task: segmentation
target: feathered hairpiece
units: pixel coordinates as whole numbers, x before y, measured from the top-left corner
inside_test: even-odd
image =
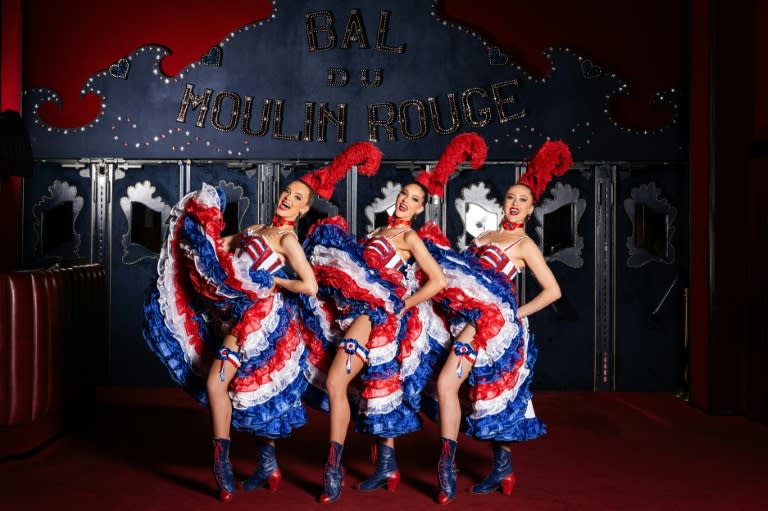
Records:
[[[518,179],[518,184],[522,184],[528,187],[532,191],[534,202],[538,202],[539,198],[553,177],[562,175],[569,169],[573,162],[570,150],[564,142],[560,141],[547,141],[540,147],[532,158],[525,173]]]
[[[342,152],[327,166],[316,170],[299,178],[306,184],[319,196],[327,200],[331,198],[336,185],[355,164],[360,174],[367,176],[372,176],[377,172],[382,158],[382,153],[377,147],[368,142],[358,142],[349,146]]]
[[[430,171],[423,171],[416,177],[416,182],[424,186],[430,194],[442,197],[445,185],[449,177],[456,169],[460,163],[469,160],[472,168],[476,170],[483,165],[487,156],[487,146],[483,138],[476,133],[462,133],[452,139],[444,151],[434,169]]]

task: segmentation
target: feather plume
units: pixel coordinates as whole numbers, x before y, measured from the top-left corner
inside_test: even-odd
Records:
[[[522,184],[528,187],[532,192],[534,201],[538,202],[539,198],[553,177],[563,175],[571,166],[573,162],[570,150],[564,142],[560,141],[547,141],[539,148],[532,158],[527,170],[519,180],[517,184]]]
[[[337,183],[345,177],[347,173],[353,166],[357,166],[359,173],[366,176],[372,176],[378,171],[382,156],[381,150],[369,142],[358,142],[349,146],[342,152],[327,166],[314,171],[301,177],[302,181],[308,185],[317,195],[325,199],[330,199]]]
[[[416,181],[426,187],[430,194],[442,197],[447,180],[456,170],[457,166],[465,161],[469,160],[471,167],[476,170],[484,164],[487,156],[487,146],[483,138],[476,133],[462,133],[452,139],[444,151],[435,167],[431,172],[423,171],[417,176]]]

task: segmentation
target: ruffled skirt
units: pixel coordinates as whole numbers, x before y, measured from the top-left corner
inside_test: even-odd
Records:
[[[307,385],[303,375],[307,354],[298,322],[297,303],[294,295],[273,290],[273,276],[262,270],[252,270],[240,263],[237,256],[222,251],[219,247],[220,233],[223,228],[224,195],[205,183],[201,190],[187,195],[172,210],[167,235],[160,253],[157,280],[153,283],[144,306],[145,318],[144,336],[149,346],[167,368],[172,379],[186,390],[202,404],[207,404],[206,382],[212,364],[222,364],[215,356],[225,334],[232,333],[239,338],[241,365],[229,388],[233,406],[232,425],[237,429],[269,438],[285,437],[308,420],[300,399]]]
[[[470,322],[478,329],[474,341],[477,348],[477,358],[468,378],[468,392],[462,395],[462,409],[464,413],[462,428],[466,434],[478,439],[505,442],[529,441],[546,433],[546,426],[535,416],[530,388],[537,351],[526,320],[520,321],[517,317],[516,295],[511,282],[501,275],[483,268],[477,260],[469,254],[460,254],[448,248],[447,244],[436,239],[437,243],[427,243],[428,248],[442,268],[448,281],[448,287],[433,299],[447,314],[452,332],[456,335]],[[427,388],[425,393],[430,399],[425,400],[423,410],[436,421],[438,404],[434,380]]]
[[[309,384],[304,401],[317,408],[328,412],[329,404],[325,386],[328,371],[335,356],[348,356],[338,350],[338,343],[343,339],[344,331],[356,317],[367,314],[373,326],[366,346],[368,353],[367,364],[350,387],[349,396],[357,431],[384,437],[394,437],[419,429],[420,423],[416,411],[408,406],[402,378],[401,348],[406,333],[396,315],[403,308],[402,288],[382,277],[379,271],[368,266],[362,257],[362,247],[346,231],[346,224],[339,216],[318,222],[313,228],[304,243],[304,249],[317,278],[319,289],[316,297],[302,296],[301,314],[304,338],[310,352],[305,374]]]

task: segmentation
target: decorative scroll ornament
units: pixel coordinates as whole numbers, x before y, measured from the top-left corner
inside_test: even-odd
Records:
[[[624,199],[624,208],[633,226],[633,232],[626,240],[626,246],[629,254],[626,265],[636,269],[652,262],[671,264],[675,262],[675,249],[672,239],[676,229],[674,224],[677,214],[676,208],[670,204],[668,200],[661,197],[661,192],[653,181],[633,189],[630,194],[630,198]],[[661,231],[660,236],[653,237],[653,229]]]
[[[491,191],[483,181],[478,184],[472,184],[467,188],[462,189],[460,197],[455,200],[455,206],[461,220],[463,229],[456,241],[457,246],[461,250],[466,249],[470,242],[485,231],[496,230],[504,215],[501,207],[495,199],[488,197]]]
[[[571,231],[572,245],[562,248],[551,254],[545,256],[546,261],[558,261],[572,268],[580,268],[585,264],[581,254],[584,247],[584,238],[579,233],[579,225],[586,208],[586,200],[580,197],[579,189],[563,183],[556,183],[550,191],[552,198],[547,198],[535,207],[533,216],[539,224],[534,228],[539,240],[540,249],[544,252],[545,238],[545,223],[546,215],[552,213],[564,207],[570,207],[571,219]]]
[[[81,237],[76,230],[76,224],[77,218],[84,205],[84,198],[78,194],[77,187],[65,181],[55,180],[52,185],[48,187],[48,195],[41,198],[32,208],[33,222],[33,228],[35,232],[35,254],[45,257],[52,257],[58,259],[79,257],[79,251],[81,243]],[[47,216],[53,214],[58,208],[62,208],[62,214],[67,214],[63,211],[69,212],[69,205],[71,205],[71,224],[67,221],[67,227],[71,226],[71,231],[66,235],[60,232],[45,232],[51,227],[45,225],[47,217],[49,225],[53,219]],[[59,237],[66,240],[54,247],[47,247],[46,239],[50,239],[49,235]]]
[[[239,233],[244,227],[242,224],[247,211],[250,205],[250,200],[246,195],[243,187],[229,181],[219,180],[218,187],[223,191],[226,198],[227,204],[237,204],[237,209],[238,213],[237,218],[237,225],[235,228]]]
[[[167,220],[170,214],[171,207],[160,198],[154,196],[156,189],[148,179],[127,188],[126,195],[120,199],[119,203],[127,222],[127,229],[121,238],[123,249],[122,260],[123,264],[135,264],[144,259],[156,259],[160,254],[141,244],[133,242],[132,233],[133,217],[134,213],[133,208],[133,203],[140,203],[152,212],[158,213],[160,217],[159,221],[158,244],[165,238],[167,226]]]

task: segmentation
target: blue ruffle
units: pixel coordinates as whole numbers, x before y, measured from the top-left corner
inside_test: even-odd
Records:
[[[477,419],[467,417],[466,422],[468,427],[467,434],[479,439],[503,441],[523,441],[541,436],[546,433],[546,426],[537,418],[525,419],[525,414],[528,403],[532,397],[530,386],[533,375],[533,369],[537,356],[537,352],[532,334],[529,336],[526,366],[530,372],[520,387],[514,399],[507,403],[505,410],[497,414]]]
[[[401,405],[392,411],[386,414],[357,414],[355,417],[355,431],[382,437],[387,438],[393,438],[419,430],[421,427],[421,420],[415,411],[406,406]]]
[[[242,363],[237,375],[247,375],[264,366],[275,356],[278,344],[285,336],[295,315],[295,304],[289,297],[285,297],[282,308],[277,312],[278,316],[278,322],[274,330],[267,335],[267,347],[257,354],[250,357]],[[303,372],[303,364],[306,357],[306,351],[305,351],[300,362]]]
[[[379,272],[368,267],[362,256],[362,247],[347,233],[340,226],[333,224],[323,224],[316,227],[312,233],[304,242],[304,251],[310,261],[314,247],[319,246],[341,250],[347,253],[353,263],[363,269],[367,283],[381,285],[388,293],[388,301],[393,304],[393,309],[396,314],[403,308],[403,301],[396,295],[396,286],[379,276]],[[353,297],[345,296],[345,289],[328,288],[329,297],[335,299],[339,308],[350,307],[357,312],[362,304],[360,300]],[[372,321],[382,321],[382,316],[376,313],[375,308],[369,308],[365,313],[370,315],[374,314],[371,318]],[[366,283],[358,283],[361,288],[367,288]]]
[[[240,321],[253,302],[245,292],[236,290],[225,282],[228,277],[217,256],[215,247],[205,235],[204,228],[185,212],[176,222],[182,222],[177,243],[183,243],[182,257],[196,258],[197,271],[216,287],[218,296],[213,299],[190,293],[188,297],[194,323],[206,353],[199,358],[207,361],[213,359],[213,354],[220,344],[223,334],[219,330],[220,319],[230,323]],[[192,368],[186,358],[181,342],[186,342],[186,332],[172,332],[168,328],[159,305],[159,292],[155,284],[150,291],[144,304],[145,320],[143,334],[148,345],[166,367],[172,379],[181,386],[203,405],[207,405],[206,381],[209,368]],[[306,413],[300,402],[307,384],[303,376],[307,352],[301,358],[297,377],[277,395],[265,402],[245,409],[232,409],[232,427],[269,438],[285,437],[294,429],[306,423]],[[296,313],[295,296],[285,292],[285,306],[278,311],[278,323],[273,331],[267,333],[268,347],[244,362],[237,375],[246,378],[253,370],[266,364],[275,356],[277,344],[284,338]],[[252,282],[267,289],[273,287],[273,275],[263,270],[250,270],[249,275]],[[221,205],[225,204],[224,192],[217,188]],[[188,288],[188,280],[179,285]],[[174,232],[174,226],[170,225],[169,232]],[[183,265],[178,271],[186,271]],[[175,335],[185,336],[178,340]]]
[[[318,410],[328,413],[330,409],[329,397],[324,388],[317,387],[310,384],[306,386],[306,388],[302,396],[302,400],[308,405]]]
[[[297,378],[279,394],[265,402],[245,409],[232,409],[232,426],[238,430],[269,438],[282,438],[290,435],[293,430],[302,426],[307,422],[306,412],[301,403],[301,397],[306,387],[306,380],[299,374]]]
[[[158,304],[159,293],[154,284],[148,294],[144,304],[145,320],[144,327],[142,331],[143,336],[149,347],[166,367],[171,378],[198,401],[202,405],[207,405],[207,397],[206,382],[192,370],[179,343],[166,325]]]
[[[524,342],[524,328],[517,320],[517,308],[516,297],[512,283],[504,276],[482,266],[478,258],[469,253],[459,253],[425,241],[430,252],[446,273],[454,271],[462,273],[481,285],[502,302],[508,304],[513,314],[504,319],[509,322],[517,322],[520,328],[518,334],[510,343],[507,349],[492,363],[482,367],[474,366],[468,378],[468,384],[472,386],[493,383],[514,369],[520,358],[519,351]],[[519,388],[515,399],[507,403],[506,408],[500,413],[478,419],[466,417],[462,421],[462,429],[469,435],[479,439],[515,442],[533,439],[546,433],[546,426],[537,418],[525,419],[525,412],[532,395],[530,389],[537,352],[532,336],[530,334],[525,365],[531,371]],[[479,309],[464,309],[455,307],[447,298],[438,303],[449,312],[449,322],[454,324],[466,321],[474,323],[483,311]],[[422,412],[431,419],[437,421],[439,416],[439,405],[432,396],[423,395],[424,399],[421,403]]]
[[[426,352],[421,354],[419,364],[415,372],[403,381],[403,399],[413,410],[418,411],[422,410],[422,394],[428,382],[434,378],[436,371],[443,366],[448,355],[449,351],[436,340],[429,336],[429,345],[430,349]]]

